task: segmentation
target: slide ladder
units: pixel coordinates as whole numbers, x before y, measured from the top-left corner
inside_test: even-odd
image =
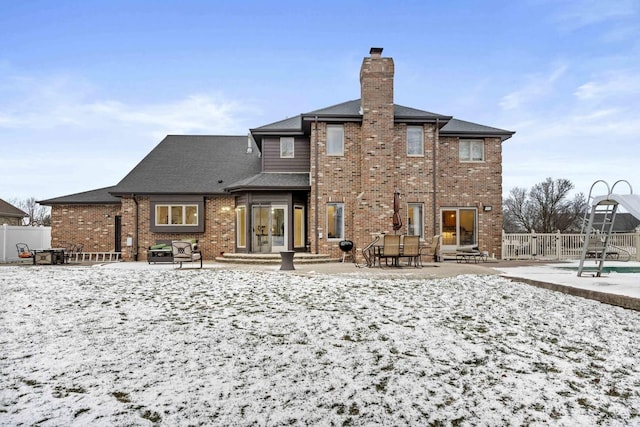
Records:
[[[582,225],[581,238],[583,245],[577,276],[582,276],[585,260],[592,259],[597,263],[596,277],[600,277],[603,269],[605,259],[609,256],[617,252],[611,248],[609,242],[613,228],[618,207],[618,202],[610,198],[615,187],[620,182],[625,182],[631,187],[627,181],[619,180],[610,188],[605,181],[599,180],[594,183],[591,187],[588,200],[590,208],[585,214]],[[607,197],[597,197],[593,196],[593,190],[597,183],[603,183],[607,188]]]

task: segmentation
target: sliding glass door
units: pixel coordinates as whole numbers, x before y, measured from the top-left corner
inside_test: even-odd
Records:
[[[477,246],[477,210],[474,208],[443,208],[441,211],[442,249],[454,249],[461,246]]]

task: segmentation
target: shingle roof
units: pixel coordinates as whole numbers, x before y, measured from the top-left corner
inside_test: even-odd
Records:
[[[310,180],[309,173],[260,173],[250,177],[231,184],[227,187],[229,191],[256,189],[288,189],[286,190],[299,189],[308,190],[310,186]]]
[[[43,205],[70,204],[120,204],[120,199],[110,194],[110,192],[114,187],[112,186],[84,192],[59,197],[37,202]]]
[[[302,129],[302,125],[301,114],[293,117],[282,120],[269,124],[253,129],[251,129],[252,132],[255,131],[261,132],[273,130],[279,131],[286,130],[300,131]]]
[[[360,109],[361,104],[360,99],[356,99],[316,110],[303,114],[303,116],[317,116],[321,117],[330,116],[361,116]]]
[[[316,117],[324,119],[331,118],[345,120],[359,121],[362,119],[361,106],[361,100],[357,99],[337,104],[272,123],[256,128],[250,130],[257,135],[280,132],[303,132],[303,122],[312,120]],[[438,119],[444,123],[452,117],[417,109],[396,104],[394,104],[394,116],[399,120],[410,120],[433,121]]]
[[[463,136],[498,136],[505,140],[512,136],[515,132],[482,125],[457,119],[451,119],[440,131],[440,135]]]
[[[623,212],[618,212],[613,223],[612,232],[633,232],[640,224],[640,219],[634,217],[631,213]],[[595,213],[594,222],[603,222],[603,214]]]
[[[0,200],[0,216],[7,217],[23,218],[28,216],[28,214],[20,209],[9,203],[1,199]]]
[[[247,136],[203,136],[169,135],[162,141],[124,178],[112,190],[113,194],[211,194],[224,193],[226,187],[230,184],[261,172],[261,162],[257,148],[252,144],[252,153],[247,153]]]

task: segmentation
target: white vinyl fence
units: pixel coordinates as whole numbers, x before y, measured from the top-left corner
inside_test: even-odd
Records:
[[[580,259],[582,252],[583,244],[581,234],[541,233],[503,233],[502,242],[502,259],[532,259],[555,260],[565,260]],[[640,261],[640,229],[632,233],[615,233],[611,235],[609,242],[610,251],[617,253],[620,260],[633,260]]]
[[[16,245],[18,243],[26,243],[30,249],[44,249],[51,248],[51,227],[10,226],[5,224],[0,227],[0,262],[10,262],[19,260]]]

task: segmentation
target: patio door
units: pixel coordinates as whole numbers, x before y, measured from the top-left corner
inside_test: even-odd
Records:
[[[477,211],[473,208],[445,208],[441,210],[442,250],[453,250],[460,246],[473,246],[477,245]]]
[[[257,205],[252,207],[252,235],[253,243],[252,252],[265,253],[278,252],[287,250],[288,234],[287,205],[273,205],[271,206]]]

